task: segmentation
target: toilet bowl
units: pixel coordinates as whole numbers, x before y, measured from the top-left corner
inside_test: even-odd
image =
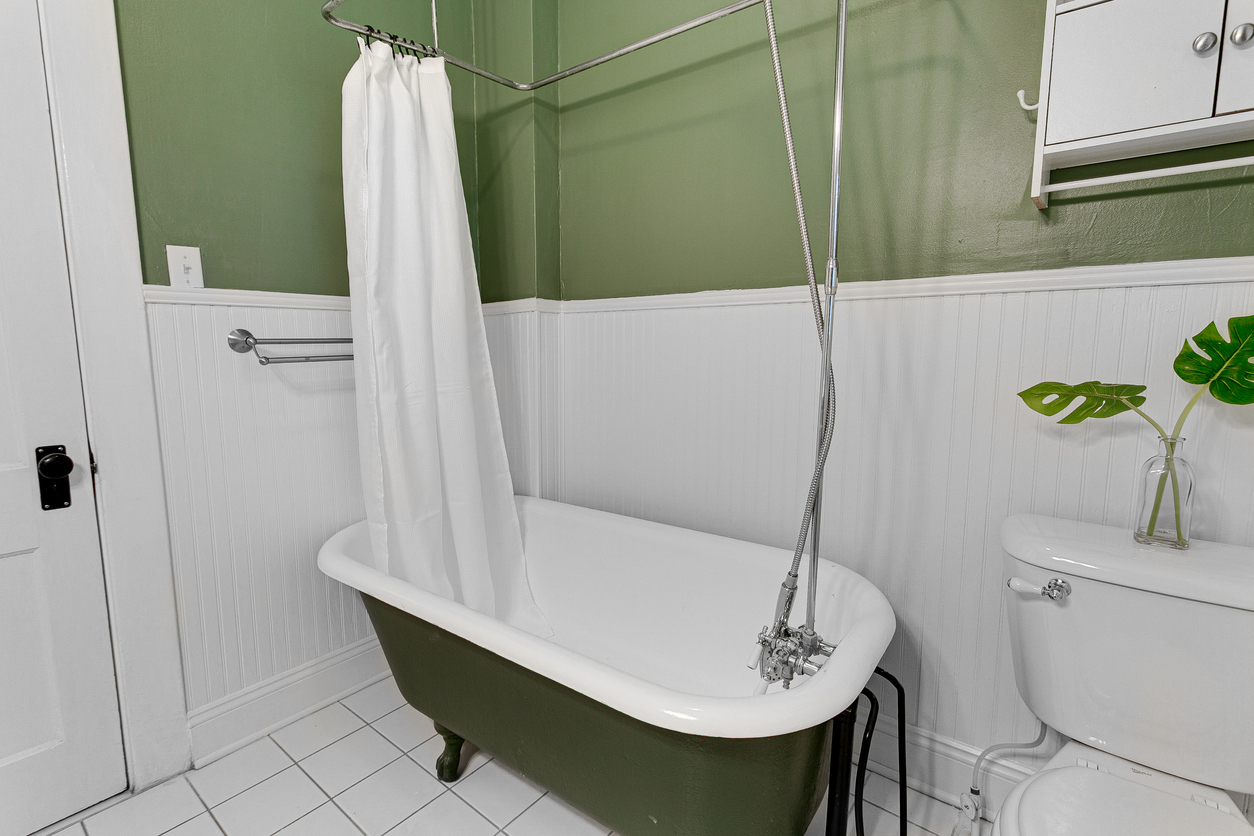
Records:
[[[995,836],[1254,836],[1254,830],[1228,792],[1254,792],[1254,712],[1247,710],[1254,679],[1254,549],[1196,541],[1187,552],[1137,545],[1128,530],[1034,516],[1015,516],[1002,525],[1007,609],[1016,682],[1025,704],[1046,724],[1072,739],[1041,770],[1014,787],[999,811],[993,829]]]
[[[1254,828],[1246,822],[1239,807],[1225,791],[1159,772],[1072,741],[1068,743],[1038,772],[1018,784],[1004,800],[993,827],[993,836],[1254,836]]]

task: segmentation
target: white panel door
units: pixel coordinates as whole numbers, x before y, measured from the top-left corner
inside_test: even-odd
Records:
[[[1221,51],[1217,44],[1200,54],[1193,49],[1194,39],[1207,32],[1222,36],[1226,0],[1109,0],[1068,11],[1062,4],[1056,17],[1047,118],[1046,145],[1212,117]]]
[[[1223,40],[1218,93],[1216,103],[1216,116],[1254,108],[1254,0],[1228,0],[1226,21],[1222,34]]]
[[[0,170],[0,836],[22,836],[124,790],[127,786],[87,436],[37,12],[35,0],[0,0]],[[62,444],[76,465],[70,475],[70,507],[41,508],[35,448]]]

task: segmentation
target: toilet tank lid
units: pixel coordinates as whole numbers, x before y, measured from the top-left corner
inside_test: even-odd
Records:
[[[1001,542],[1007,553],[1020,560],[1043,569],[1180,598],[1254,611],[1254,549],[1194,539],[1186,551],[1138,544],[1128,529],[1034,515],[1016,515],[1005,519],[1001,529]]]

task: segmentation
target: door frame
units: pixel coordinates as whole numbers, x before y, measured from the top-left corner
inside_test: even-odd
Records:
[[[113,0],[37,0],[90,445],[99,469],[94,481],[129,786],[136,792],[189,769],[191,759],[168,521],[158,435],[156,399],[143,296],[143,280]]]

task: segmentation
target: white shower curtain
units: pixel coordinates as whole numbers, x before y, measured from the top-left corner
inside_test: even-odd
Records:
[[[396,577],[538,635],[552,634],[530,591],[490,363],[457,154],[450,90],[443,59],[394,57],[390,47],[377,42],[362,51],[343,84],[343,170],[361,462],[367,515],[377,568]]]

